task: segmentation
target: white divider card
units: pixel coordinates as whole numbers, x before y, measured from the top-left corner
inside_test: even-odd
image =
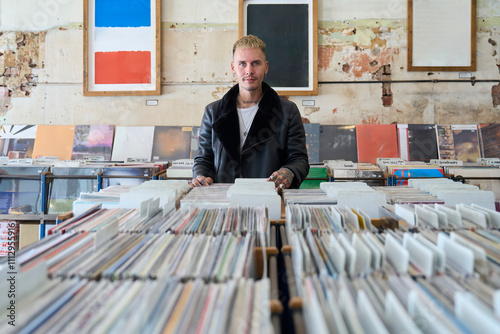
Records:
[[[308,244],[313,258],[315,263],[316,263],[317,271],[319,275],[324,275],[328,274],[328,273],[325,262],[324,261],[319,253],[317,245],[313,235],[310,228],[307,228],[305,232],[305,238]]]
[[[171,213],[175,212],[176,208],[175,202],[173,201],[169,201],[171,202],[168,202],[164,205],[163,205],[162,209],[163,213],[163,217],[165,217]]]
[[[287,240],[289,243],[289,245],[291,245],[292,227],[292,213],[291,206],[289,205],[287,205],[285,209],[286,214],[285,217],[285,229]],[[295,216],[294,219],[295,221]]]
[[[439,222],[438,215],[422,206],[417,205],[416,207],[415,205],[415,216],[417,223],[418,226],[426,226],[437,229],[439,228]]]
[[[445,205],[454,206],[458,204],[469,204],[467,205],[475,204],[479,205],[491,210],[495,210],[495,197],[492,191],[449,191],[444,193],[441,199],[445,201]]]
[[[406,161],[410,160],[409,159],[409,153],[408,132],[408,124],[397,124],[398,139],[399,153],[400,158]]]
[[[344,273],[346,266],[346,256],[347,258],[346,252],[332,233],[329,236],[330,247],[328,249],[329,255],[331,259],[336,271],[340,274]]]
[[[229,198],[234,194],[257,195],[272,194],[276,194],[276,190],[273,182],[246,182],[241,181],[236,184],[236,183],[229,187],[227,191],[227,197]]]
[[[238,184],[239,185],[244,184],[242,185],[257,184],[255,183],[260,184],[264,182],[264,183],[266,182],[269,184],[273,185],[273,183],[271,182],[267,182],[267,179],[268,178],[235,178],[234,184]],[[193,158],[193,164],[191,165],[194,165],[194,160]]]
[[[377,231],[375,227],[374,228],[371,222],[371,217],[358,207],[356,207],[356,210],[359,215],[363,217],[365,225],[365,226],[368,231],[375,232]]]
[[[278,220],[281,218],[281,197],[277,193],[271,194],[250,195],[248,194],[238,194],[236,193],[231,195],[231,206],[236,207],[236,206],[247,207],[267,207],[269,211],[269,219]]]
[[[329,190],[332,194],[327,196],[331,197],[336,197],[336,193],[340,190],[347,189],[349,190],[362,188],[365,189],[371,188],[364,182],[359,181],[355,181],[353,182],[322,182],[320,185],[320,189],[324,191],[327,195]]]
[[[450,192],[476,191],[480,191],[479,187],[473,185],[467,184],[463,184],[459,182],[454,182],[452,183],[448,183],[432,185],[427,185],[426,188],[430,194],[439,198],[443,198],[444,195]]]
[[[151,218],[155,215],[160,211],[160,200],[161,199],[157,198],[148,203],[146,217]]]
[[[372,259],[370,250],[358,235],[355,232],[352,236],[352,245],[356,252],[356,264],[358,271],[362,274],[367,274],[371,272],[371,261]]]
[[[95,239],[94,243],[95,251],[96,251],[101,248],[112,239],[118,235],[119,231],[119,222],[115,217],[112,221],[102,228],[98,230],[95,234]]]
[[[496,318],[491,309],[471,293],[467,292],[457,291],[454,297],[455,315],[471,332],[478,333],[498,333],[500,328],[500,320]]]
[[[493,304],[495,316],[498,318],[500,318],[500,289],[496,289],[493,295]]]
[[[350,331],[350,333],[360,334],[365,333],[361,324],[356,308],[354,297],[351,293],[347,283],[345,282],[346,278],[342,276],[339,280],[339,299],[338,297],[340,307],[345,320],[346,320],[346,324]]]
[[[483,212],[476,210],[469,206],[464,204],[457,204],[456,207],[457,211],[459,211],[462,217],[483,228],[489,228],[487,219],[487,215]]]
[[[359,290],[357,297],[357,308],[361,324],[366,333],[389,334],[389,332],[384,324],[378,315],[366,294],[363,290]]]
[[[365,243],[370,249],[372,257],[371,261],[371,265],[374,270],[378,270],[383,268],[386,256],[385,250],[382,245],[375,237],[371,232],[362,232],[362,238],[365,242]]]
[[[353,229],[357,231],[361,230],[360,229],[360,226],[358,217],[349,207],[345,207],[346,217],[346,221],[348,225],[352,226]]]
[[[489,222],[489,226],[492,228],[500,228],[500,212],[493,210],[488,209],[481,206],[473,203],[471,206],[473,208],[486,214],[487,219]]]
[[[374,218],[380,218],[379,207],[387,204],[386,194],[385,192],[372,190],[368,191],[360,191],[356,190],[354,191],[342,191],[338,192],[337,197],[337,205],[340,207],[348,207],[350,208],[359,207],[371,217]]]
[[[332,322],[333,326],[330,332],[334,332],[340,334],[349,334],[349,331],[343,318],[338,299],[337,281],[330,276],[320,277],[321,283],[325,288],[324,292],[327,305],[327,309],[332,319],[325,319]]]
[[[440,204],[434,204],[435,209],[442,212],[446,214],[448,224],[453,226],[457,228],[461,228],[463,227],[461,214],[459,212],[448,207]]]
[[[302,281],[303,265],[303,256],[301,248],[298,237],[296,232],[292,232],[290,237],[288,239],[292,248],[292,257],[291,255],[292,260],[296,286],[297,290],[297,294],[300,298],[304,296],[302,285]]]
[[[303,257],[303,272],[307,275],[311,275],[315,273],[316,272],[309,248],[306,243],[302,234],[300,233],[296,233],[300,245]]]
[[[356,266],[357,254],[355,248],[352,246],[350,241],[344,233],[337,235],[337,237],[346,254],[346,266],[345,268],[347,272],[351,276],[355,274]]]
[[[258,234],[260,238],[260,243],[262,251],[263,265],[263,272],[262,276],[263,278],[267,278],[268,276],[268,268],[267,259],[266,248],[268,244],[266,243],[265,236],[263,232],[258,233]]]
[[[438,234],[438,247],[444,251],[446,255],[446,265],[455,268],[463,273],[468,274],[472,274],[474,271],[474,253],[469,249],[450,239],[443,231]]]
[[[414,188],[418,188],[419,190],[423,190],[428,191],[424,189],[427,186],[432,186],[437,184],[448,183],[453,183],[453,181],[449,179],[445,178],[424,179],[413,178],[409,178],[411,179],[408,179],[408,186]]]
[[[33,165],[33,159],[9,159],[8,165]]]
[[[397,215],[411,226],[413,226],[413,227],[417,226],[415,213],[414,210],[407,205],[401,204],[395,204],[395,211],[396,215]]]
[[[385,239],[385,248],[388,260],[392,265],[396,271],[401,274],[407,273],[408,269],[409,259],[409,254],[408,250],[401,245],[397,239],[390,234],[386,234]]]
[[[141,218],[146,218],[148,213],[148,208],[153,199],[152,197],[145,199],[139,203],[140,215]]]
[[[476,162],[481,164],[484,165],[491,165],[496,163],[500,163],[500,158],[478,158],[477,157]]]
[[[7,314],[6,318],[9,319],[11,303],[14,302],[14,314],[22,317],[17,310],[19,307],[18,302],[37,291],[43,291],[44,287],[49,281],[47,278],[48,263],[44,261],[38,264],[23,273],[19,269],[18,263],[11,267],[12,263],[10,260],[9,262],[5,262],[0,271],[0,293],[2,293],[0,300],[0,306],[3,314],[5,309]],[[16,263],[19,259],[15,259]]]
[[[428,204],[426,204],[422,206],[427,210],[436,214],[438,219],[439,228],[447,228],[448,226],[448,224],[447,215],[443,212],[437,210],[432,206]]]
[[[484,249],[478,246],[459,235],[455,232],[451,232],[450,235],[451,240],[452,240],[471,250],[474,254],[474,257],[476,261],[480,261],[485,262],[487,261],[487,255]]]
[[[437,273],[442,273],[445,271],[446,261],[446,257],[445,252],[419,233],[415,233],[413,237],[420,243],[433,252],[434,262],[434,268]]]
[[[422,332],[415,324],[415,323],[406,310],[400,302],[392,290],[388,290],[386,294],[385,301],[385,320],[391,333],[421,334]]]
[[[405,160],[398,158],[377,158],[376,160],[376,164],[380,166],[381,165],[403,165],[406,163]]]
[[[440,321],[445,319],[444,318],[439,310],[437,305],[433,305],[425,302],[421,299],[426,296],[424,296],[420,293],[412,289],[408,294],[408,312],[414,320],[414,321],[418,323],[425,324],[426,329],[425,333],[455,333],[446,326]]]
[[[463,165],[463,161],[462,160],[442,159],[431,159],[430,162],[430,164],[434,165],[445,166],[461,166]]]
[[[306,277],[304,284],[304,306],[303,304],[304,315],[303,319],[308,332],[311,333],[329,333],[328,327],[322,314],[321,306],[320,306],[318,298],[315,291],[311,277]]]
[[[357,164],[352,162],[353,161],[329,161],[325,164],[331,169],[355,169],[357,168]]]
[[[331,210],[333,221],[337,223],[337,225],[341,228],[345,228],[345,222],[343,218],[343,216],[338,209],[337,206],[333,206],[332,205]]]
[[[410,260],[416,267],[420,269],[427,278],[432,277],[434,273],[434,269],[435,261],[433,252],[421,244],[408,233],[404,233],[403,240],[403,246],[409,251]]]

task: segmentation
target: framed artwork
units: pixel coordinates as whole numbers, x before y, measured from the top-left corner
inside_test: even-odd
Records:
[[[84,96],[153,95],[161,95],[161,0],[127,0],[125,5],[121,0],[84,0]]]
[[[239,0],[239,37],[250,34],[259,37],[266,45],[266,58],[269,63],[269,70],[265,82],[271,86],[281,95],[317,95],[318,83],[317,77],[318,73],[317,64],[317,0]]]
[[[408,71],[476,71],[476,0],[408,0],[408,60]]]

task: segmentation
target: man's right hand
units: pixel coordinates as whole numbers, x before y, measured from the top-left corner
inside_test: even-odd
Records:
[[[195,178],[193,178],[190,184],[190,186],[194,188],[194,187],[203,186],[208,186],[212,184],[213,183],[213,179],[211,177],[207,177],[199,175]]]

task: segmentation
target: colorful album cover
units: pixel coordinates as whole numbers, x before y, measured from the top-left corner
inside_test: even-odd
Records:
[[[38,125],[37,127],[34,147],[33,152],[33,158],[48,157],[56,157],[60,160],[71,160],[75,130],[75,125]]]
[[[477,159],[481,157],[480,155],[479,140],[478,136],[477,125],[452,125],[453,137],[455,153],[456,159],[465,162],[476,162]]]
[[[356,125],[356,131],[358,154],[358,162],[364,162],[376,164],[377,158],[399,158],[398,150],[397,131],[396,124],[367,124],[365,125]]]
[[[306,137],[306,146],[308,155],[308,159],[309,163],[316,163],[320,162],[319,152],[320,142],[320,123],[303,123]]]
[[[32,158],[37,126],[35,125],[0,125],[0,156],[7,157],[10,159],[19,159]]]
[[[72,160],[86,159],[90,157],[95,157],[108,162],[111,158],[111,154],[113,142],[114,130],[114,125],[76,125],[75,129],[72,153]]]
[[[163,161],[167,160],[170,161],[180,159],[186,159],[190,158],[191,152],[191,145],[192,127],[170,126],[155,126],[151,161]]]
[[[436,131],[434,125],[426,124],[408,124],[408,133],[409,155],[409,161],[421,161],[428,162],[432,159],[438,159],[438,153]]]
[[[438,148],[438,153],[439,159],[443,159],[443,160],[447,159],[454,160],[456,159],[454,145],[453,137],[453,133],[450,125],[435,125]]]
[[[152,152],[154,130],[154,126],[117,126],[115,130],[115,134],[112,152],[112,161],[135,162],[139,162],[150,161]]]
[[[343,160],[355,162],[358,162],[356,130],[356,125],[320,125],[320,140],[319,159],[320,161],[331,160]]]
[[[478,125],[481,153],[481,158],[500,158],[500,123],[484,123]]]

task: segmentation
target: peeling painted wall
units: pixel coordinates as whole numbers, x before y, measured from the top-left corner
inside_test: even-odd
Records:
[[[232,43],[237,39],[238,15],[237,0],[162,0],[162,92],[161,96],[83,97],[83,0],[24,0],[10,1],[0,0],[0,122],[14,124],[104,124],[127,125],[199,125],[205,105],[221,97],[235,83],[230,68]],[[406,0],[318,0],[318,64],[319,94],[313,97],[291,96],[290,100],[296,102],[304,118],[311,122],[328,124],[415,123],[467,123],[500,122],[500,3],[495,0],[478,0],[477,5],[477,71],[472,74],[478,80],[498,80],[494,82],[458,83],[405,83],[397,81],[458,79],[458,72],[407,72]],[[146,106],[145,99],[158,99],[158,107]],[[315,100],[315,107],[303,107],[302,100]],[[394,83],[380,83],[392,79]]]
[[[33,70],[43,68],[45,56],[45,32],[36,33],[32,32],[0,32],[0,44],[2,47],[0,51],[0,119],[4,119],[8,111],[13,107],[11,102],[12,98],[23,97],[29,97],[33,88],[37,86],[38,76]]]

